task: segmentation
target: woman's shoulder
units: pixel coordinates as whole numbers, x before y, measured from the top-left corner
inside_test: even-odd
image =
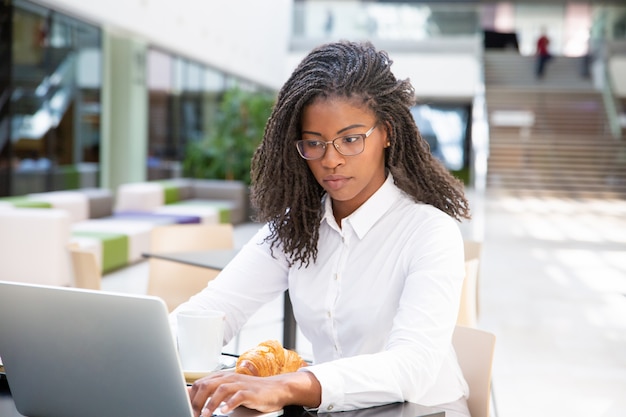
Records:
[[[424,217],[427,218],[438,218],[455,220],[451,216],[431,204],[420,201],[394,184],[393,187],[394,197],[396,200],[396,205],[400,210],[410,212],[416,215],[418,220]]]
[[[403,230],[409,234],[423,237],[428,235],[441,236],[454,236],[459,234],[460,230],[458,221],[448,214],[434,206],[426,203],[415,202],[408,197],[399,200],[392,221],[397,225],[397,229]]]
[[[408,214],[417,221],[439,219],[443,221],[454,221],[453,217],[431,204],[416,201],[410,196],[405,193],[402,193],[401,198],[398,199],[398,208],[402,211]]]

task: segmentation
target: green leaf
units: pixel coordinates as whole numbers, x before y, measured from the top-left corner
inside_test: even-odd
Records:
[[[183,162],[183,172],[185,176],[195,178],[234,179],[250,184],[250,163],[254,152],[261,141],[265,127],[275,101],[275,96],[269,93],[244,91],[237,87],[233,87],[225,92],[210,132],[205,140],[197,141],[192,141],[188,144]]]

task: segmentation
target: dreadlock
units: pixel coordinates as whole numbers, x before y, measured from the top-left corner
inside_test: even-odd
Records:
[[[306,56],[280,90],[274,107],[265,129],[263,141],[254,154],[251,167],[252,190],[251,200],[256,209],[257,221],[268,222],[271,232],[267,239],[273,248],[280,246],[287,256],[291,265],[299,263],[305,266],[316,260],[324,190],[318,183],[304,160],[298,154],[295,143],[301,136],[301,117],[304,107],[319,97],[342,97],[360,100],[374,112],[380,125],[386,126],[391,144],[385,155],[386,168],[393,176],[396,185],[417,202],[433,205],[458,220],[470,217],[468,203],[464,195],[463,186],[431,153],[427,142],[422,139],[409,108],[416,103],[414,89],[408,80],[397,80],[390,70],[392,62],[385,51],[377,51],[370,42],[358,43],[342,41],[318,46]]]

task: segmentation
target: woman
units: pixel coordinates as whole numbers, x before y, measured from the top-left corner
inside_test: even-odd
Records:
[[[457,315],[464,270],[462,238],[456,220],[470,217],[462,185],[430,154],[427,144],[420,136],[409,110],[414,101],[414,90],[407,80],[397,80],[390,71],[391,61],[385,52],[377,50],[369,43],[338,42],[317,47],[299,65],[282,88],[252,163],[252,201],[257,209],[258,220],[266,224],[207,288],[177,309],[218,309],[226,312],[226,344],[259,307],[289,289],[297,322],[313,348],[314,364],[295,372],[262,379],[230,372],[213,374],[196,382],[189,392],[195,413],[211,413],[225,400],[224,413],[241,404],[267,412],[290,404],[316,408],[319,412],[348,410],[401,401],[443,406],[450,416],[469,416],[466,403],[467,389],[450,342]]]

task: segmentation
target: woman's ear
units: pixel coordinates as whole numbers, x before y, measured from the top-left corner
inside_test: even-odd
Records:
[[[385,146],[383,147],[387,148],[391,146],[392,131],[391,124],[389,121],[385,121],[384,123],[383,121],[383,125],[385,136],[385,141],[386,139]]]

